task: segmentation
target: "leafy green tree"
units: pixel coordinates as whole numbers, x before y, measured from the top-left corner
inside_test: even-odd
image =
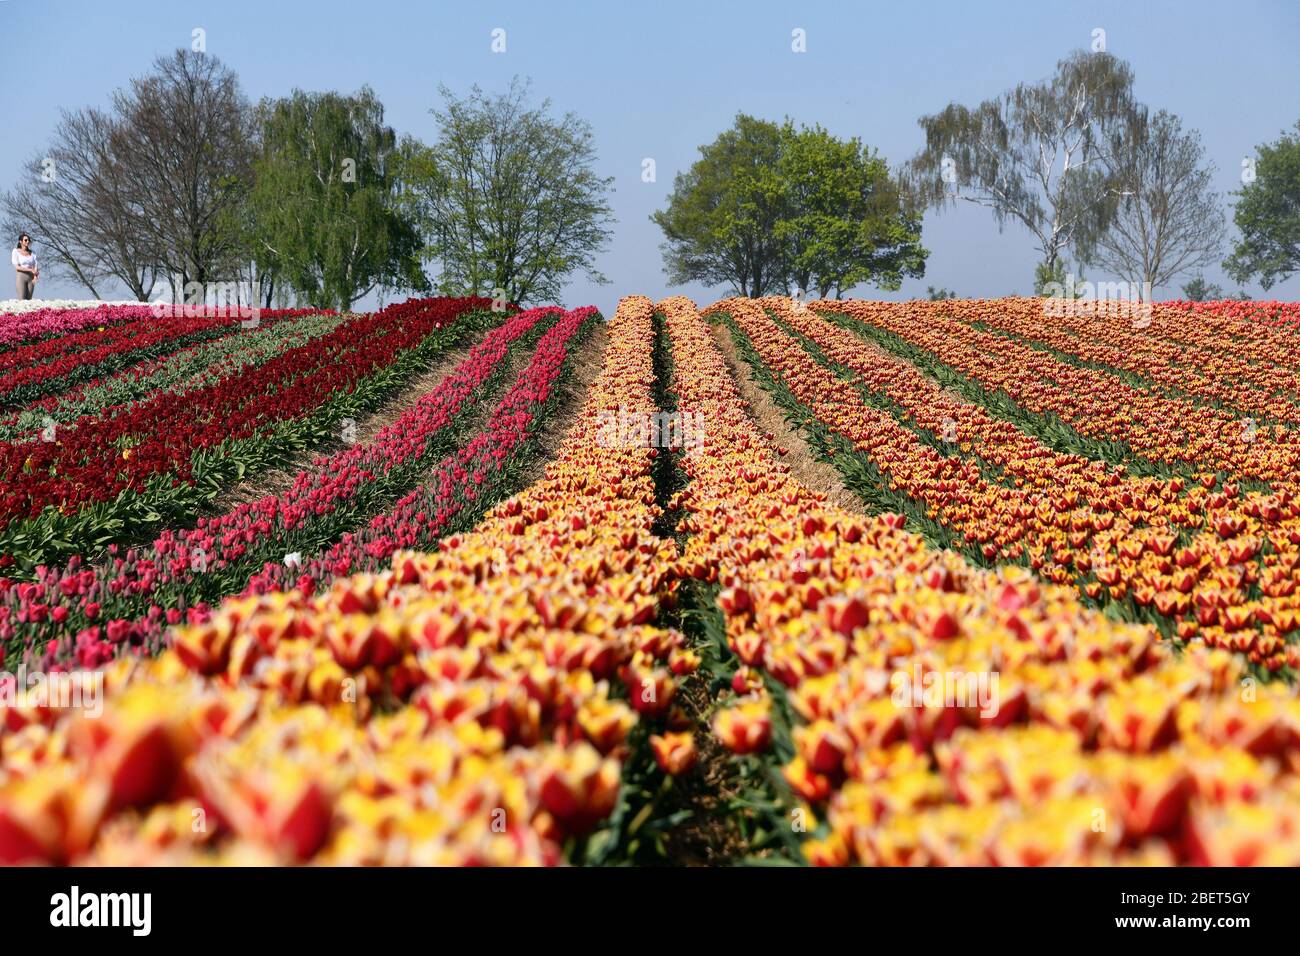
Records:
[[[293,288],[300,298],[314,307],[346,309],[377,286],[422,290],[429,288],[419,262],[419,237],[414,225],[397,209],[395,156],[397,144],[394,131],[383,123],[383,106],[368,87],[355,94],[293,92],[289,97],[259,104],[260,153],[254,164],[255,183],[250,198],[249,214],[258,269]]]
[[[959,297],[955,291],[942,287],[927,286],[927,297],[928,301],[942,301],[958,299]]]
[[[1035,267],[1034,294],[1038,296],[1044,296],[1049,294],[1049,288],[1059,290],[1064,289],[1069,283],[1070,277],[1067,271],[1067,263],[1064,259],[1058,258],[1052,263],[1041,262]]]
[[[923,275],[927,251],[920,246],[920,222],[903,209],[899,187],[890,175],[886,163],[857,139],[839,140],[820,126],[797,128],[788,120],[781,125],[739,114],[733,126],[701,149],[701,159],[676,177],[667,207],[650,217],[663,230],[666,271],[673,285],[697,280],[707,285],[727,284],[740,295],[759,296],[775,292],[816,291],[823,297],[871,280],[883,288],[897,289],[903,277]]]
[[[903,278],[922,276],[928,251],[920,246],[921,221],[903,210],[898,185],[891,177],[886,162],[856,138],[840,140],[818,125],[797,130],[789,120],[781,127],[780,153],[777,165],[781,214],[773,233],[783,247],[780,252],[785,292],[817,290],[823,298],[833,291],[836,296],[868,280],[885,289],[898,289]]]
[[[441,263],[440,289],[446,294],[494,294],[500,289],[511,301],[526,303],[559,301],[567,278],[579,271],[598,284],[608,281],[595,267],[595,259],[611,238],[612,208],[607,200],[614,178],[597,175],[590,124],[571,113],[558,118],[551,116],[549,99],[530,107],[528,85],[516,79],[505,94],[489,95],[476,86],[462,99],[443,86],[444,108],[431,111],[439,123],[439,138],[431,148],[409,141],[402,145],[402,202],[416,219],[424,239],[423,258]]]
[[[1300,271],[1300,136],[1284,132],[1276,142],[1259,146],[1254,168],[1255,178],[1234,194],[1238,199],[1234,212],[1234,220],[1242,236],[1224,266],[1230,275],[1239,282],[1244,282],[1257,275],[1265,290]],[[1294,129],[1300,135],[1300,121]]]
[[[973,108],[953,103],[937,114],[920,117],[926,145],[907,166],[907,183],[918,204],[943,209],[961,200],[990,208],[1001,228],[1007,220],[1018,221],[1034,236],[1041,256],[1039,278],[1060,274],[1063,254],[1072,247],[1085,259],[1087,237],[1099,234],[1113,220],[1122,190],[1106,159],[1124,153],[1139,129],[1145,111],[1133,100],[1133,72],[1127,64],[1104,52],[1077,52],[1058,63],[1055,75],[1049,80],[1023,84]]]
[[[784,198],[778,168],[781,156],[782,132],[779,125],[739,113],[732,128],[721,133],[714,142],[701,148],[701,157],[687,171],[677,174],[667,209],[655,212],[650,218],[663,230],[665,266],[671,285],[697,281],[709,285],[727,284],[742,296],[762,296],[782,289],[785,278],[784,249],[789,240],[777,236]]]
[[[1186,300],[1199,302],[1206,301],[1215,301],[1225,299],[1224,290],[1217,284],[1208,283],[1203,276],[1199,274],[1182,287],[1183,296]]]

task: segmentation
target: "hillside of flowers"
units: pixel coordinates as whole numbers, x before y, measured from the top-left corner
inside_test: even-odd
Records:
[[[142,306],[71,305],[0,316],[0,859],[5,865],[608,865],[662,863],[925,866],[1300,865],[1300,487],[1300,365],[1291,303],[1162,303],[1142,317],[1048,312],[1043,299],[884,302],[730,297],[701,310],[690,299],[630,296],[606,319],[593,308],[495,308],[492,299],[416,299],[369,314],[265,310],[255,323],[214,313],[160,318]],[[27,693],[33,673],[96,691],[81,707]]]

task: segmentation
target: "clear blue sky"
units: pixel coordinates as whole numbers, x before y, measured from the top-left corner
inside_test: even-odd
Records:
[[[1300,4],[1293,2],[944,2],[834,3],[816,2],[523,2],[475,4],[386,0],[0,0],[0,70],[6,93],[0,100],[0,186],[15,184],[22,161],[43,149],[60,109],[104,104],[111,90],[147,70],[153,57],[189,44],[194,27],[206,29],[207,49],[238,71],[248,97],[277,96],[294,88],[351,91],[366,83],[377,91],[396,130],[432,140],[436,134],[430,115],[441,82],[463,92],[472,82],[499,91],[517,74],[531,78],[536,93],[592,122],[602,171],[616,178],[614,239],[598,264],[612,283],[599,287],[578,279],[566,291],[567,305],[594,303],[609,314],[619,295],[635,292],[658,296],[677,290],[710,303],[723,289],[668,289],[662,269],[659,232],[647,216],[663,204],[674,178],[740,112],[825,125],[838,135],[859,135],[895,166],[913,155],[923,141],[916,119],[955,100],[971,105],[1024,81],[1048,77],[1060,57],[1090,45],[1093,28],[1106,29],[1108,50],[1133,64],[1138,98],[1153,108],[1167,108],[1201,133],[1223,194],[1238,187],[1241,159],[1300,119]],[[925,220],[923,242],[931,251],[926,276],[891,294],[861,287],[860,297],[906,298],[923,294],[927,284],[946,286],[968,297],[1030,292],[1036,257],[1027,233],[1010,223],[1001,234],[988,211],[968,205]],[[1300,299],[1299,276],[1270,290],[1270,298]],[[507,52],[491,53],[491,30],[506,29]],[[640,181],[644,157],[656,159],[657,183]],[[791,52],[791,30],[806,30],[807,53]],[[1206,275],[1233,292],[1239,287],[1215,268]],[[44,295],[78,294],[74,286],[45,288]]]

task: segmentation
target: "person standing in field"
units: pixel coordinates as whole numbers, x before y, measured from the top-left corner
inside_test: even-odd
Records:
[[[33,298],[35,284],[39,275],[39,269],[36,256],[31,250],[31,240],[29,235],[23,234],[19,238],[17,247],[12,251],[11,262],[16,271],[16,283],[17,297],[21,300],[29,300]]]

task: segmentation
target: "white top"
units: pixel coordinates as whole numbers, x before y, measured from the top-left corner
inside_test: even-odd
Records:
[[[37,269],[37,261],[34,253],[23,253],[19,248],[13,248],[11,255],[11,263],[15,268],[19,267]]]

